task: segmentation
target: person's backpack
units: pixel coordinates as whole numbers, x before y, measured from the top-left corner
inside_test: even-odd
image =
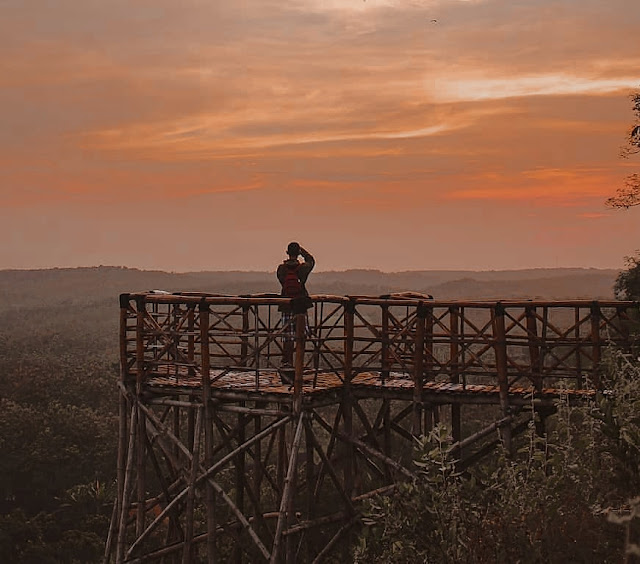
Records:
[[[287,264],[285,277],[283,283],[283,295],[287,297],[294,298],[300,297],[304,295],[303,286],[299,279],[298,274],[300,264],[292,265]]]

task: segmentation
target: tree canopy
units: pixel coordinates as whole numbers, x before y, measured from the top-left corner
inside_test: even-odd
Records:
[[[610,207],[626,209],[640,204],[640,174],[635,173],[630,175],[626,178],[624,186],[618,189],[615,195],[607,199],[606,204]],[[635,122],[628,133],[627,144],[623,149],[622,155],[626,158],[632,155],[640,153],[640,92],[632,95],[633,110],[635,114]]]

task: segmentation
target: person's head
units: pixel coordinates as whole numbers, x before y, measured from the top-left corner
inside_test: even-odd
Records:
[[[295,242],[290,242],[287,248],[287,254],[288,254],[290,258],[296,258],[299,256],[300,252],[300,247],[299,243]]]

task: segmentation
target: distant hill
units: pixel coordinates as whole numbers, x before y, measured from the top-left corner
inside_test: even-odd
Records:
[[[515,298],[566,299],[578,298],[595,299],[613,299],[612,289],[618,270],[568,268],[564,269],[537,269],[502,271],[412,271],[389,273],[373,270],[358,270],[314,272],[307,284],[311,293],[345,295],[379,295],[392,292],[411,291],[431,294],[437,299],[511,299]],[[40,270],[0,270],[0,309],[54,305],[78,305],[110,301],[115,304],[119,293],[160,289],[173,292],[182,291],[199,291],[232,295],[280,291],[274,272],[204,272],[176,273],[101,266],[102,267]]]

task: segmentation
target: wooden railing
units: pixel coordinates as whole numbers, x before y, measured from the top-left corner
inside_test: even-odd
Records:
[[[512,386],[533,386],[536,390],[559,385],[576,388],[599,386],[598,368],[605,347],[611,345],[630,348],[638,319],[638,303],[615,301],[435,301],[423,297],[359,297],[313,296],[313,307],[307,312],[307,328],[304,315],[294,317],[298,375],[333,372],[346,383],[361,371],[378,372],[383,383],[387,378],[407,377],[417,382],[440,381],[494,385],[500,383],[505,390]],[[121,295],[121,359],[124,379],[143,385],[149,376],[160,375],[181,379],[214,377],[211,371],[243,371],[256,373],[256,390],[260,387],[259,373],[279,368],[282,355],[282,341],[289,328],[283,327],[279,308],[287,299],[267,295],[239,296],[145,293]]]

